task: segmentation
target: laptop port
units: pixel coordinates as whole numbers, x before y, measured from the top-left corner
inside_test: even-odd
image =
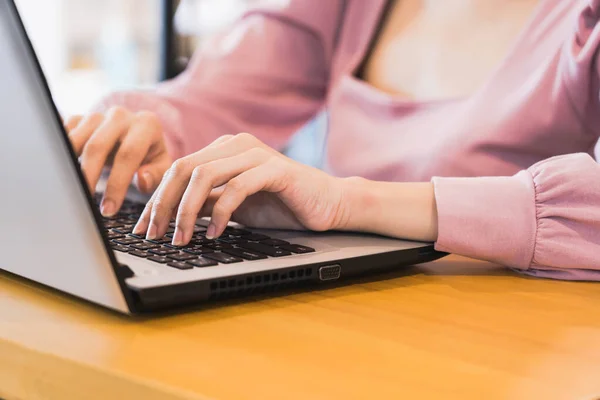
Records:
[[[341,266],[336,264],[337,265],[331,265],[320,267],[318,271],[319,273],[319,278],[321,281],[325,281],[336,280],[340,277],[341,273]]]

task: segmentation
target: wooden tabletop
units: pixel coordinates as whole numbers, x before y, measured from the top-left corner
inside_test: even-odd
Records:
[[[148,319],[130,319],[44,289],[28,286],[22,281],[0,274],[0,398],[13,399],[446,399],[600,399],[600,283],[574,283],[524,278],[495,265],[452,256],[439,261],[342,287],[261,299]]]

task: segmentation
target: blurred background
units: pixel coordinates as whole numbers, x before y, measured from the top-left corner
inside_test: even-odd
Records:
[[[132,87],[148,86],[184,68],[186,59],[203,40],[231,23],[257,0],[183,0],[179,1],[145,0],[16,0],[17,4],[49,82],[59,109],[66,115],[85,112],[101,97],[111,91]],[[163,46],[165,40],[173,40],[171,52],[166,54]],[[174,67],[173,71],[165,72],[165,65],[167,61]]]
[[[279,0],[15,0],[52,91],[55,103],[63,116],[85,113],[104,96],[112,91],[151,86],[157,82],[174,76],[183,70],[192,54],[211,36],[226,28],[250,7],[260,2]],[[322,166],[327,122],[325,112],[312,121],[293,138],[285,151],[287,155],[301,162],[318,167]]]

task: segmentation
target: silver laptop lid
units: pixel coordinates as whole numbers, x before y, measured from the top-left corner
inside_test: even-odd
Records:
[[[82,177],[51,99],[47,86],[19,17],[13,1],[1,1],[0,6],[0,246],[2,253],[0,264],[1,269],[122,312],[129,312],[122,288],[123,280],[116,277],[117,270],[113,268],[114,255],[107,248],[98,227],[99,215],[93,208],[89,194],[84,186]]]

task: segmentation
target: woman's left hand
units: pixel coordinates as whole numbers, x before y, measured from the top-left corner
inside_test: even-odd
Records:
[[[223,136],[202,150],[176,161],[164,176],[159,186],[146,206],[133,232],[138,234],[147,232],[148,239],[157,239],[166,233],[172,216],[176,217],[176,226],[173,241],[174,245],[185,245],[191,240],[197,216],[212,216],[206,235],[210,238],[221,236],[231,218],[244,225],[259,228],[306,229],[317,231],[340,229],[347,223],[348,211],[344,203],[344,190],[343,179],[333,177],[317,169],[295,162],[269,147],[250,134],[243,133],[233,136]]]

